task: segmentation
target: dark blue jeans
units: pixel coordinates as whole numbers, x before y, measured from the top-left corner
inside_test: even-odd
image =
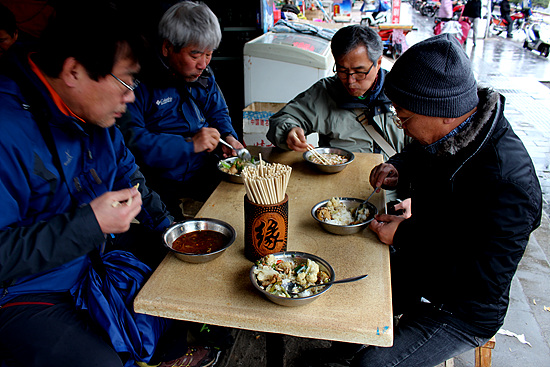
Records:
[[[409,314],[404,314],[395,329],[394,343],[392,347],[381,347],[369,346],[363,349],[352,359],[351,367],[388,367],[392,366],[407,367],[426,367],[435,366],[451,358],[469,350],[485,344],[490,338],[474,336],[460,329],[460,321],[443,311],[438,310],[426,305],[419,310]]]

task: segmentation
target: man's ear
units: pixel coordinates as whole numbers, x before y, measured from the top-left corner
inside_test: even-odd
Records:
[[[82,65],[73,57],[70,57],[65,60],[59,77],[67,86],[71,87],[75,87],[81,80],[83,76],[82,73],[86,73],[86,71]]]
[[[163,41],[161,50],[164,57],[168,57],[169,52],[173,50],[173,46],[167,39],[163,40]]]
[[[381,67],[383,58],[383,54],[382,57],[381,55],[377,61],[377,65],[376,66],[378,70]]]

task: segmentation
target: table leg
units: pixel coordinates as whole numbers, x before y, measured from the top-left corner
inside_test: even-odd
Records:
[[[284,360],[285,348],[283,336],[282,334],[266,333],[266,355],[267,367],[285,367]]]

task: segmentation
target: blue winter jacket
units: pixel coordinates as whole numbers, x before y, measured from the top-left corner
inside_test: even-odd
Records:
[[[43,84],[28,67],[27,63],[14,62],[18,83],[13,80],[15,73],[0,76],[0,186],[0,305],[21,294],[66,291],[72,287],[86,268],[88,263],[87,254],[105,243],[105,237],[88,202],[104,193],[130,187],[139,182],[143,203],[143,208],[137,219],[152,229],[163,230],[172,220],[158,196],[147,188],[130,152],[125,146],[122,135],[116,127],[100,128],[94,125],[82,123],[65,115],[57,108]],[[50,130],[53,141],[49,147],[46,142],[48,133],[42,133],[38,123]],[[31,88],[19,88],[26,82]],[[59,160],[53,160],[54,154],[58,154]],[[35,91],[30,94],[21,90]]]
[[[127,146],[132,152],[146,176],[150,174],[177,181],[188,181],[204,163],[208,152],[195,153],[191,137],[204,127],[215,127],[222,136],[232,135],[237,139],[237,134],[233,128],[225,100],[209,68],[203,72],[197,81],[189,83],[179,79],[177,75],[173,74],[161,60],[157,59],[150,65],[144,65],[144,80],[135,91],[136,102],[128,107],[128,112],[118,123],[125,137]]]

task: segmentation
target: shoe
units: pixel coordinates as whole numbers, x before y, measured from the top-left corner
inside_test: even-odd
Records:
[[[166,362],[163,362],[155,367],[203,367],[214,366],[218,359],[220,352],[212,348],[204,346],[193,346],[189,347],[186,353],[178,359]]]
[[[191,335],[195,340],[194,344],[206,345],[217,349],[226,350],[231,348],[235,342],[233,334],[233,329],[229,328],[206,324],[197,324],[199,323],[191,325],[190,330]]]

